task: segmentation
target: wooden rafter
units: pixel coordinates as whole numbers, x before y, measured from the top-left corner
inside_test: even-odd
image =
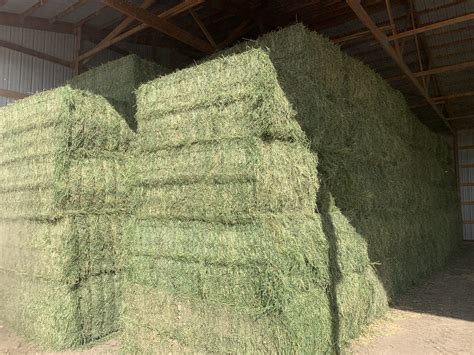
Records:
[[[392,32],[392,35],[397,35],[397,30],[395,22],[393,18],[391,7],[392,7],[391,2],[391,0],[385,0],[386,4],[387,13]],[[400,49],[400,44],[398,40],[399,39],[395,40],[395,49],[400,57],[402,57]]]
[[[119,24],[100,42],[99,42],[98,46],[102,45],[124,31],[135,19],[133,16],[128,16]],[[140,6],[141,9],[146,9],[152,6],[155,2],[155,0],[144,0]]]
[[[62,65],[66,67],[71,67],[72,63],[66,60],[41,52],[13,43],[4,40],[0,40],[0,47],[6,48],[12,50],[29,55],[58,64]]]
[[[97,46],[91,50],[83,54],[79,58],[79,60],[82,61],[111,46],[116,43],[121,41],[149,27],[148,25],[144,24],[140,24],[113,38],[108,41],[103,43],[101,46]],[[185,6],[181,3],[172,8],[165,11],[156,16],[166,20],[178,15],[182,12],[184,12],[195,6],[197,6],[204,2],[204,0],[197,0],[191,1],[187,0]],[[179,11],[175,9],[179,7]]]
[[[415,41],[416,51],[418,63],[418,69],[419,71],[423,71],[424,69],[423,65],[421,52],[420,45],[418,38],[418,33],[413,36],[415,37]],[[409,4],[409,10],[410,18],[413,30],[417,28],[416,24],[415,15],[415,11],[413,3],[411,0],[408,0]],[[422,79],[423,85],[426,91],[428,92],[428,88],[427,81],[423,75]]]
[[[118,35],[126,29],[129,25],[135,21],[134,17],[128,16],[127,16],[104,38],[96,45],[96,48],[101,48],[112,39]],[[140,6],[140,8],[145,9],[146,9],[152,6],[155,2],[155,0],[144,0]],[[87,58],[82,62],[87,63],[87,61],[91,59],[91,57]]]
[[[206,38],[213,47],[213,48],[217,48],[217,45],[212,36],[196,12],[192,9],[189,10],[189,11],[194,20],[205,36]]]
[[[49,20],[51,22],[49,23],[54,23],[74,11],[86,4],[89,0],[79,0],[67,7],[65,9]]]
[[[474,20],[474,13],[468,14],[442,21],[437,22],[404,32],[393,35],[388,37],[388,41],[394,41],[404,37],[411,36],[422,33],[434,30],[448,26],[472,20]]]
[[[32,15],[35,11],[47,3],[48,0],[38,0],[38,1],[27,9],[22,13],[20,15],[22,20],[23,20],[27,17]]]
[[[454,133],[454,131],[450,124],[431,98],[420,83],[413,74],[409,68],[398,55],[391,45],[386,35],[382,31],[381,32],[360,3],[360,0],[346,0],[347,3],[356,15],[361,21],[370,31],[390,57],[395,61],[401,70],[410,80],[413,84],[428,102],[432,108],[452,133]]]
[[[129,30],[127,34],[128,34],[132,31],[138,32],[148,27],[152,27],[202,52],[209,54],[213,52],[214,50],[210,44],[203,40],[184,30],[165,19],[163,14],[157,15],[150,13],[150,12],[132,4],[122,0],[104,0],[105,4],[143,23],[143,24]],[[187,0],[183,2],[189,7],[187,10],[203,2],[204,0]],[[113,44],[115,40],[123,35],[123,34],[105,44]],[[96,48],[97,52],[106,47],[101,48]],[[88,53],[83,54],[88,56],[92,54],[88,52]]]
[[[30,95],[19,92],[5,89],[0,89],[0,96],[9,98],[17,100],[24,98]]]
[[[331,38],[331,41],[336,44],[341,44],[350,41],[367,37],[367,36],[371,35],[371,31],[365,30],[367,31],[358,31],[342,36]],[[384,32],[390,31],[392,27],[390,25],[387,25],[379,27],[380,30]]]
[[[436,67],[426,70],[412,73],[415,78],[419,77],[445,73],[450,72],[461,71],[470,68],[474,67],[474,61],[469,61],[461,63],[446,66]],[[386,81],[394,81],[401,80],[405,78],[404,76],[397,76],[395,77],[387,78]]]
[[[468,97],[473,97],[474,95],[474,91],[467,91],[469,92],[464,92],[451,94],[447,95],[441,96],[432,97],[433,101],[434,101],[438,104],[443,104],[447,101],[454,100],[462,99]],[[419,104],[410,108],[414,108],[426,106],[426,103],[421,103]]]

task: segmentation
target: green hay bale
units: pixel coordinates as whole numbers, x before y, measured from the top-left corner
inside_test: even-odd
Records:
[[[0,133],[5,144],[24,144],[28,138],[33,141],[35,136],[41,140],[46,138],[45,146],[49,145],[54,147],[56,152],[78,157],[87,156],[86,153],[98,154],[122,149],[126,147],[131,137],[128,127],[121,121],[120,117],[105,99],[66,87],[60,88],[40,93],[6,106],[0,110],[2,121],[0,127]],[[55,135],[41,135],[43,128],[54,127]],[[27,157],[41,155],[43,146],[36,143],[36,154]]]
[[[126,197],[117,177],[121,172],[121,155],[117,153],[127,151],[132,136],[128,128],[120,117],[104,99],[65,87],[36,95],[8,106],[0,110],[2,121],[0,128],[2,138],[0,170],[2,205],[1,218],[53,218],[63,215],[66,211],[79,213],[85,210],[112,210],[124,204]]]
[[[97,95],[120,102],[126,102],[133,105],[135,101],[134,91],[143,83],[169,73],[170,70],[159,65],[142,59],[138,56],[133,54],[101,65],[72,78],[67,84],[73,88],[90,92]]]
[[[121,267],[117,260],[121,238],[122,223],[121,216],[93,215],[70,217],[54,221],[3,220],[0,226],[0,268],[32,277],[73,285],[90,276],[119,271]]]
[[[35,279],[0,269],[0,313],[5,321],[29,339],[34,340],[41,346],[45,348],[59,350],[74,347],[99,338],[111,333],[117,330],[117,319],[118,311],[117,304],[110,300],[118,298],[111,294],[118,289],[116,277],[112,275],[106,275],[91,279],[76,287]]]
[[[242,141],[232,141],[221,144],[202,144],[145,156],[146,164],[142,159],[133,163],[136,171],[131,178],[133,183],[138,186],[135,190],[137,205],[137,216],[144,218],[152,217],[218,221],[230,223],[251,219],[255,215],[262,212],[270,212],[275,213],[291,211],[305,211],[310,214],[314,211],[318,184],[316,173],[316,159],[307,149],[295,144],[280,142],[265,143],[256,138]]]
[[[70,160],[68,170],[57,177],[56,158],[51,156],[29,160],[24,160],[12,162],[5,167],[1,180],[5,181],[0,190],[0,204],[1,208],[0,217],[5,218],[49,218],[72,214],[78,214],[87,211],[98,213],[121,211],[125,210],[128,198],[127,194],[128,190],[121,182],[123,172],[121,159],[118,155],[107,159],[94,159]],[[24,180],[18,178],[25,174]]]
[[[418,119],[410,112],[401,94],[390,87],[378,75],[361,63],[342,54],[340,50],[317,34],[307,30],[300,24],[267,34],[254,41],[246,42],[217,54],[214,58],[262,50],[267,53],[277,73],[279,83],[287,98],[297,113],[296,118],[307,135],[313,149],[319,156],[318,175],[334,196],[337,205],[350,222],[368,242],[370,256],[376,256],[376,261],[383,262],[387,255],[400,255],[401,264],[411,265],[409,271],[400,276],[398,269],[386,268],[383,273],[384,286],[389,290],[401,289],[437,268],[437,263],[430,262],[427,271],[416,266],[419,255],[397,252],[399,247],[422,231],[414,231],[403,218],[417,224],[436,224],[438,219],[434,215],[424,220],[421,211],[431,210],[448,214],[452,211],[459,211],[457,194],[453,188],[454,174],[452,167],[452,153],[446,143],[420,123]],[[439,257],[442,261],[459,243],[460,238],[458,218],[452,218],[444,230],[451,245]],[[441,250],[445,243],[433,235],[426,240],[437,246],[433,250]],[[400,220],[392,220],[390,211],[400,211],[404,217]],[[426,249],[421,248],[425,260],[436,258]],[[390,227],[384,228],[383,223],[388,223]],[[396,285],[390,280],[397,280]],[[383,231],[377,235],[376,230]]]
[[[257,313],[253,310],[242,310],[236,311],[227,305],[178,297],[172,294],[139,285],[132,285],[124,290],[124,304],[127,309],[126,314],[123,318],[124,326],[124,335],[123,344],[125,352],[141,352],[153,349],[153,352],[187,351],[192,352],[220,353],[239,352],[256,352],[295,351],[309,349],[326,353],[329,349],[330,339],[327,332],[331,325],[327,296],[323,290],[311,289],[288,301],[281,314],[265,314]],[[314,309],[314,305],[318,305],[321,309]]]
[[[0,315],[20,333],[48,348],[63,349],[93,341],[117,329],[116,299],[119,288],[115,280],[115,273],[120,271],[120,266],[116,264],[123,214],[129,210],[128,199],[123,177],[123,159],[133,136],[123,119],[104,98],[66,87],[41,93],[0,109],[0,134],[2,141],[0,167],[0,269],[5,282],[0,282],[0,298],[6,299]]]
[[[255,136],[271,137],[286,140],[301,142],[305,140],[302,132],[294,118],[294,113],[279,85],[277,75],[268,57],[263,51],[255,50],[239,56],[231,56],[209,62],[193,68],[182,70],[141,86],[137,93],[137,119],[139,126],[141,145],[146,150],[151,145],[154,150],[183,145],[201,141],[208,141]]]
[[[136,101],[134,91],[143,83],[169,73],[169,69],[159,65],[142,59],[136,55],[132,54],[117,60],[112,61],[89,70],[69,80],[68,84],[73,88],[83,90],[104,97],[126,121],[132,129],[136,129],[135,111]]]
[[[346,345],[353,339],[360,335],[370,323],[385,313],[388,309],[388,302],[386,292],[383,285],[372,268],[368,268],[362,273],[345,273],[341,280],[337,285],[335,289],[337,300],[339,331],[339,344]]]
[[[303,271],[311,264],[313,276],[321,286],[327,285],[329,277],[327,273],[327,247],[321,228],[321,224],[317,216],[300,214],[261,215],[253,220],[253,224],[243,225],[230,225],[200,222],[158,221],[134,221],[127,227],[124,238],[124,244],[127,251],[133,255],[194,263],[225,268],[246,268],[271,266],[276,270]],[[146,273],[136,272],[134,268],[130,268],[135,278],[145,277],[150,280],[160,280],[167,277],[179,277],[174,273],[166,274],[150,272]],[[133,263],[136,268],[143,268],[147,264]]]
[[[459,235],[458,205],[447,145],[415,121],[402,97],[365,66],[347,57],[325,39],[297,25],[220,53],[221,57],[144,85],[138,92],[139,152],[167,151],[150,154],[145,168],[131,178],[153,187],[145,214],[138,207],[139,217],[158,217],[161,221],[147,221],[132,233],[128,250],[132,250],[126,284],[130,310],[125,307],[124,316],[130,326],[125,326],[125,345],[131,352],[154,348],[162,351],[243,352],[247,351],[290,352],[301,349],[324,352],[344,345],[387,308],[387,292],[394,294],[438,268],[456,246],[455,238]],[[306,142],[287,122],[296,118],[320,160],[318,167],[320,180],[327,187],[318,194],[318,210],[321,214],[322,230],[328,244],[326,262],[330,276],[327,286],[319,285],[328,297],[325,301],[314,292],[312,300],[307,302],[304,295],[294,291],[294,279],[314,280],[314,271],[285,264],[286,257],[268,258],[280,260],[266,273],[267,248],[277,256],[282,250],[275,246],[254,247],[262,261],[242,242],[243,249],[229,248],[223,236],[214,242],[217,222],[235,223],[250,222],[268,209],[259,210],[247,220],[240,211],[249,209],[250,189],[231,179],[245,177],[247,173],[242,167],[247,153],[238,156],[238,164],[226,157],[228,140],[252,136],[272,140]],[[253,315],[262,295],[255,292],[259,283],[274,278],[285,281],[272,282],[271,304],[278,304],[278,312],[269,312],[277,327],[265,325],[250,335],[246,321],[235,320],[233,313]],[[226,310],[218,329],[199,306],[210,308],[209,303]],[[306,342],[309,327],[315,323],[324,324],[312,342]],[[193,239],[187,247],[180,246],[193,237],[199,242],[201,235],[212,236],[210,242],[202,247]],[[175,321],[183,315],[172,307],[177,304],[188,307],[183,323]],[[208,156],[199,150],[210,142],[226,152],[209,150]],[[187,223],[205,229],[194,234],[182,231]],[[141,286],[140,292],[151,294],[149,299],[136,300],[133,290]],[[309,322],[300,313],[316,308],[318,314]],[[153,253],[148,250],[148,242],[163,250]],[[334,198],[326,200],[319,195],[331,192]],[[383,284],[373,270],[371,261],[379,263],[376,270]],[[298,206],[285,212],[308,211]],[[205,224],[188,219],[206,220]],[[439,210],[446,214],[439,219]],[[142,237],[145,247],[138,244]],[[237,324],[229,328],[221,325]],[[290,299],[296,302],[279,302]]]

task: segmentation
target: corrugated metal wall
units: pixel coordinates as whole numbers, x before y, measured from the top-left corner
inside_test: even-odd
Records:
[[[463,220],[464,240],[474,241],[474,130],[458,131],[458,151],[461,197]]]
[[[26,93],[31,93],[59,86],[72,76],[72,71],[70,68],[21,53],[0,47],[0,88]],[[75,44],[73,35],[48,32],[5,26],[0,26],[0,39],[58,57],[66,60],[71,61],[73,57]],[[0,106],[4,106],[13,100],[2,97],[0,97]]]
[[[8,49],[0,47],[0,88],[29,94],[63,85],[74,74],[70,68]],[[16,44],[69,61],[73,61],[75,42],[74,35],[64,34],[5,26],[0,26],[0,39]],[[184,66],[192,62],[190,58],[166,48],[159,48],[151,49],[153,47],[128,44],[123,44],[123,48],[138,54],[143,58],[155,61],[171,69]],[[87,65],[92,67],[121,57],[121,55],[109,50],[104,50],[97,54]],[[84,41],[82,45],[82,51],[87,51],[95,46],[91,43]],[[14,100],[0,96],[0,106],[4,106]]]

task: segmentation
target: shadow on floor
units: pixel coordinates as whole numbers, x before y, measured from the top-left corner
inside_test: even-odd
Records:
[[[474,322],[474,244],[466,244],[461,249],[453,258],[451,262],[445,270],[436,273],[420,285],[409,290],[393,300],[393,308],[421,313],[426,313],[434,315],[459,319]]]

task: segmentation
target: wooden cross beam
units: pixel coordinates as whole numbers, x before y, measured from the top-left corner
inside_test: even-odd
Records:
[[[99,46],[97,46],[89,51],[81,55],[79,58],[80,61],[84,60],[97,53],[116,43],[121,41],[149,27],[153,27],[146,23],[142,23],[118,35]],[[157,19],[160,21],[164,21],[168,24],[172,26],[177,27],[168,23],[168,19],[201,4],[205,1],[203,0],[185,0],[177,5],[157,15],[150,14],[146,10],[140,9],[155,19]],[[205,45],[205,49],[209,51],[213,50],[212,46],[204,41],[200,40],[200,43]],[[103,1],[108,5],[107,1],[105,0]],[[136,5],[134,8],[138,8]]]
[[[58,64],[62,65],[66,67],[72,67],[72,63],[66,60],[41,52],[25,47],[6,41],[0,39],[0,47],[2,47],[19,52],[29,55]]]
[[[217,48],[217,45],[212,36],[198,15],[194,10],[190,9],[189,11],[194,20],[205,36],[206,38],[213,47],[213,48]]]
[[[428,76],[436,74],[440,74],[450,72],[461,71],[470,68],[474,67],[474,61],[468,61],[466,62],[433,68],[426,70],[412,73],[415,78],[419,77]],[[385,79],[388,81],[396,81],[401,80],[405,78],[404,76],[396,76]]]
[[[105,4],[137,20],[150,27],[152,27],[198,50],[207,54],[211,54],[214,50],[211,45],[190,33],[169,22],[161,17],[153,14],[135,5],[123,0],[104,0]]]
[[[411,71],[391,45],[386,35],[382,31],[381,32],[360,3],[360,0],[346,0],[347,3],[360,20],[370,31],[390,57],[395,61],[401,70],[409,79],[429,104],[433,110],[437,114],[452,133],[455,134],[454,130],[444,115]]]
[[[414,29],[389,36],[388,39],[390,41],[394,41],[405,37],[412,36],[429,31],[464,22],[471,20],[474,20],[474,13],[468,14],[446,20],[437,22]]]

